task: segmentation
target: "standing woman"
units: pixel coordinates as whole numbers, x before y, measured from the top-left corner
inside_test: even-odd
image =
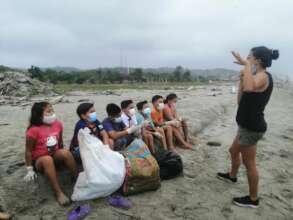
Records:
[[[60,205],[66,205],[70,203],[69,199],[62,191],[57,177],[55,163],[63,163],[71,173],[73,177],[77,177],[78,173],[74,159],[70,151],[63,148],[63,140],[62,136],[63,128],[61,121],[57,120],[52,105],[46,102],[40,102],[34,104],[31,110],[30,124],[26,132],[26,143],[25,158],[27,169],[27,174],[23,179],[28,182],[35,179],[36,175],[35,170],[44,173],[48,180],[55,194],[57,200]]]
[[[232,52],[237,64],[244,66],[240,73],[240,81],[238,93],[238,109],[236,119],[238,126],[238,132],[229,150],[231,157],[231,170],[227,173],[218,173],[217,176],[221,179],[234,183],[237,183],[237,175],[241,162],[241,157],[247,171],[247,175],[249,186],[249,196],[234,198],[233,203],[239,206],[245,207],[256,208],[259,206],[258,191],[258,184],[259,178],[256,163],[256,147],[258,142],[264,135],[267,129],[267,125],[264,116],[264,111],[273,90],[273,80],[271,74],[265,70],[272,65],[272,60],[278,59],[279,55],[278,50],[272,50],[262,46],[263,47],[256,47],[252,49],[247,59],[242,58],[238,53]]]

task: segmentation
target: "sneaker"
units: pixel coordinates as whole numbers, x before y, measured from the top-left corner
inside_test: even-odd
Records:
[[[236,183],[237,181],[237,177],[231,178],[229,173],[217,173],[217,177],[222,180],[224,180],[231,183]]]
[[[233,198],[233,203],[238,206],[242,207],[257,208],[259,207],[259,199],[255,200],[257,201],[252,201],[250,197],[251,196],[244,196],[246,197]]]

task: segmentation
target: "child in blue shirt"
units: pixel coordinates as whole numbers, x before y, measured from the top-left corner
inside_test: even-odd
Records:
[[[114,143],[110,140],[108,135],[103,126],[97,118],[97,115],[93,103],[83,103],[78,106],[77,111],[77,115],[79,116],[80,120],[76,123],[74,131],[74,134],[72,138],[70,146],[70,150],[72,153],[76,161],[77,162],[81,164],[81,159],[79,150],[78,135],[79,130],[84,128],[87,127],[91,130],[91,133],[97,137],[106,145],[107,145],[112,148]]]

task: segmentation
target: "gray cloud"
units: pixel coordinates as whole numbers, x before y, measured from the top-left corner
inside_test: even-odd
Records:
[[[1,2],[0,27],[0,62],[5,65],[27,67],[32,64],[42,66],[73,66],[87,68],[102,66],[120,66],[121,54],[124,65],[148,67],[175,66],[179,64],[191,68],[212,68],[216,67],[237,68],[233,65],[230,50],[235,49],[246,55],[251,47],[258,45],[266,45],[280,50],[280,59],[273,64],[272,71],[287,74],[292,73],[289,60],[293,46],[293,31],[291,27],[293,16],[292,12],[293,4],[292,0],[284,0],[280,2],[272,0],[247,1],[233,0],[208,0],[204,1],[184,0],[151,0],[147,1],[127,0],[122,1],[116,0],[99,1],[82,0],[52,1],[22,0],[6,1]]]

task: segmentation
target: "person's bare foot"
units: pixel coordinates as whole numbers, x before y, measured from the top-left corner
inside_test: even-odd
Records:
[[[188,138],[188,142],[194,145],[198,144],[198,139],[196,139],[196,138],[191,136],[191,137]]]
[[[176,148],[174,148],[176,147],[172,148],[169,150],[175,153],[178,154],[178,152]]]
[[[192,149],[192,145],[188,143],[187,143],[182,146],[186,149]]]
[[[0,213],[0,219],[3,220],[7,220],[11,219],[11,215],[7,213],[1,212]]]
[[[65,194],[61,193],[58,195],[57,196],[57,200],[59,204],[59,205],[64,206],[66,206],[70,204],[71,203],[70,200]]]

